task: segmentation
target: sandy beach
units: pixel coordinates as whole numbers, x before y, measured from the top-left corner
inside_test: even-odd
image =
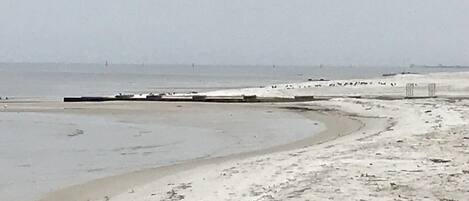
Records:
[[[326,129],[314,135],[293,142],[271,145],[259,150],[247,150],[237,153],[185,161],[174,165],[147,169],[102,178],[75,185],[70,185],[44,195],[41,200],[102,200],[107,201],[148,200],[466,200],[469,195],[469,156],[467,150],[469,143],[468,128],[469,102],[466,98],[469,94],[469,73],[441,73],[426,75],[405,75],[382,79],[329,81],[283,84],[284,87],[265,87],[208,92],[207,94],[226,95],[252,94],[260,96],[329,95],[357,95],[363,98],[335,98],[325,101],[245,104],[249,111],[261,108],[267,108],[292,111],[303,116],[323,123]],[[65,106],[79,113],[109,113],[113,115],[138,110],[143,114],[152,107],[161,107],[151,103],[135,103],[129,110],[116,108],[120,103],[97,105],[91,104],[78,104]],[[19,104],[9,111],[42,110],[62,112],[64,105],[60,102],[38,106],[34,104]],[[404,99],[406,83],[416,83],[420,88],[416,89],[418,99]],[[438,98],[423,98],[427,92],[427,84],[436,83]],[[329,84],[338,83],[374,82],[379,84],[360,86],[355,85],[338,87]],[[383,95],[403,98],[390,100],[369,98]],[[193,106],[194,111],[207,109],[211,104]],[[243,104],[217,104],[224,111],[228,105],[236,107]],[[316,86],[322,83],[321,87],[303,87],[308,85]]]
[[[58,197],[67,195],[82,196],[81,192],[88,193],[87,186],[93,187],[91,200],[257,200],[466,200],[469,195],[468,189],[469,171],[467,146],[469,142],[467,119],[469,116],[468,101],[464,99],[444,98],[387,100],[339,98],[326,101],[296,103],[288,107],[299,109],[307,113],[309,109],[320,108],[339,113],[342,117],[355,118],[362,125],[354,128],[345,126],[339,122],[328,126],[328,130],[336,128],[347,128],[350,132],[338,138],[311,146],[304,145],[289,149],[233,156],[201,162],[190,162],[180,166],[171,166],[161,169],[152,169],[136,173],[139,177],[128,174],[86,184],[50,194],[43,200],[53,200]],[[393,78],[400,88],[403,94],[402,87],[406,82],[439,83],[438,95],[445,97],[467,95],[467,74],[413,75]],[[101,190],[109,183],[124,183],[128,188],[121,187],[105,192]],[[386,94],[388,88],[395,94],[396,88],[388,86],[381,88],[380,93]],[[135,184],[133,180],[138,177],[149,178],[146,182]],[[366,93],[371,90],[361,86],[356,92]],[[260,91],[266,89],[243,89],[241,91]],[[298,95],[306,90],[300,92],[290,89]]]
[[[344,99],[320,103],[312,103],[331,107],[372,118],[378,116],[387,120],[385,125],[368,124],[371,128],[365,127],[351,134],[323,144],[272,154],[211,164],[172,174],[142,186],[136,186],[117,196],[107,197],[111,200],[318,200],[466,200],[469,194],[468,189],[469,172],[467,147],[469,143],[467,133],[468,101],[454,101],[442,99],[430,100],[378,101],[348,100]]]

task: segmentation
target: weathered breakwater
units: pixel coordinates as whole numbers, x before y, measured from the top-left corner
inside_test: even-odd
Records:
[[[324,97],[305,96],[285,97],[259,97],[255,95],[229,96],[216,96],[194,95],[175,96],[155,95],[150,95],[143,97],[142,96],[136,97],[129,95],[126,96],[118,95],[114,97],[66,97],[62,100],[65,102],[93,102],[116,101],[156,101],[179,102],[223,102],[227,103],[258,102],[284,102],[303,101],[324,100]]]

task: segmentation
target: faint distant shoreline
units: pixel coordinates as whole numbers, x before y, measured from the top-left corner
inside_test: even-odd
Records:
[[[410,65],[410,67],[429,68],[469,68],[469,66],[461,65],[443,65],[439,64],[441,65]]]

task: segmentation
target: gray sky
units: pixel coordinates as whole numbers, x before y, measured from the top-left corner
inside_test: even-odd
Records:
[[[102,62],[109,60],[115,63],[143,63],[178,64],[182,63],[217,64],[242,64],[315,65],[319,64],[346,65],[407,65],[411,63],[420,64],[469,64],[469,1],[465,0],[287,0],[185,0],[76,0],[72,1],[60,0],[0,0],[0,62]]]

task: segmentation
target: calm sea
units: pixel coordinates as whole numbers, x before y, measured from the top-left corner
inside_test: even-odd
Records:
[[[107,66],[100,64],[19,64],[0,63],[0,96],[19,98],[39,97],[44,98],[58,99],[64,96],[112,95],[120,92],[133,93],[179,91],[177,92],[202,91],[224,88],[233,88],[259,86],[268,84],[277,83],[305,81],[309,78],[318,78],[339,79],[380,77],[383,73],[393,73],[405,71],[424,73],[446,71],[460,71],[469,69],[448,68],[398,67],[345,67],[293,66],[223,66],[179,65],[134,65],[112,64]]]

